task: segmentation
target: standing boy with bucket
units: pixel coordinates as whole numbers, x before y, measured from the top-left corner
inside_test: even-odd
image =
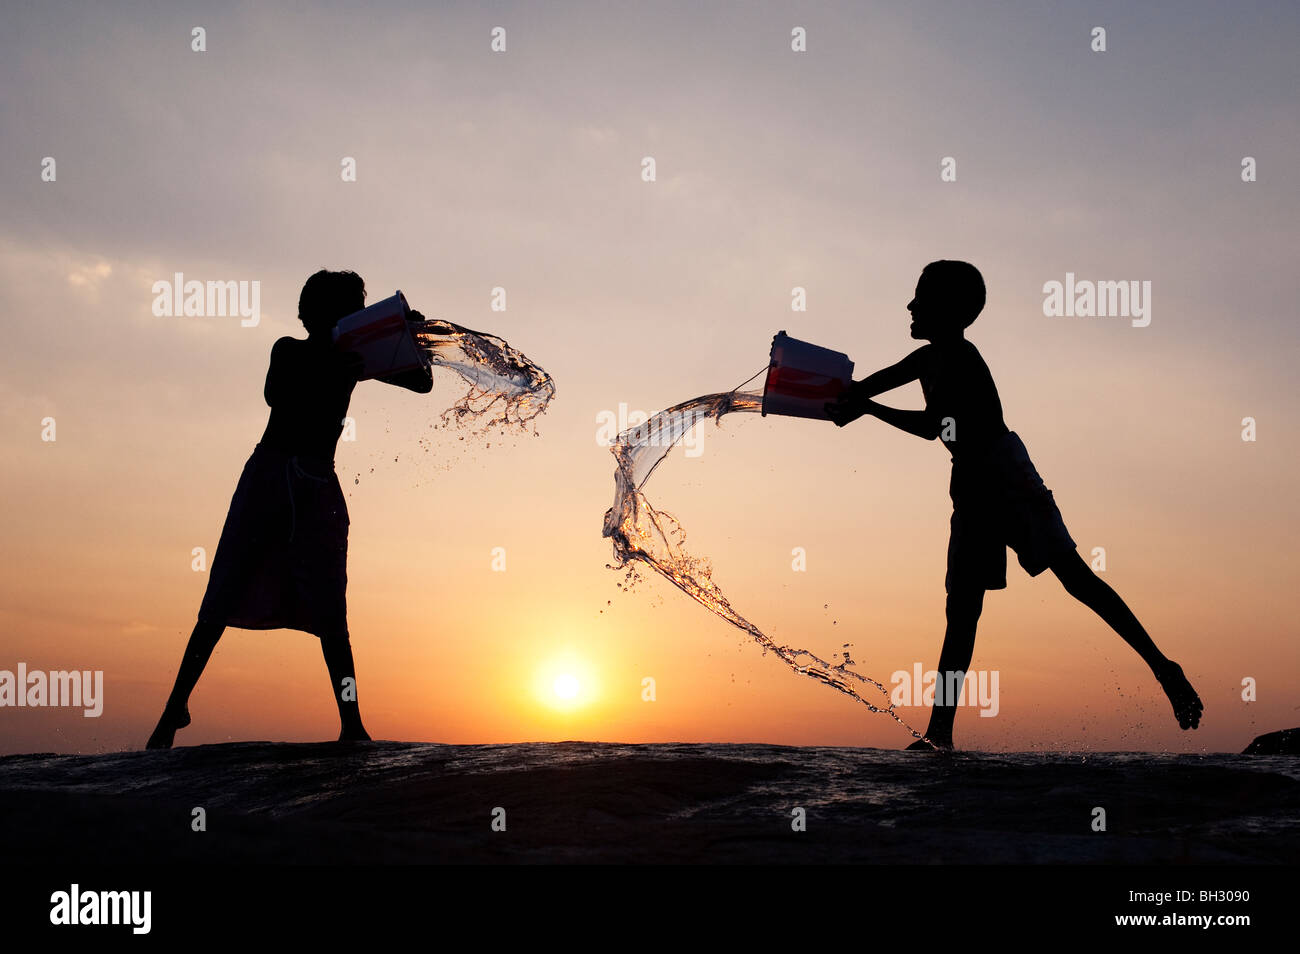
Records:
[[[334,469],[334,455],[352,393],[362,373],[362,357],[336,347],[331,333],[340,319],[364,308],[365,284],[356,273],[321,271],[309,277],[300,294],[299,318],[308,332],[307,339],[281,338],[273,346],[263,395],[271,410],[266,430],[245,466],[232,500],[213,561],[210,579],[169,700],[147,748],[170,748],[176,731],[190,724],[187,701],[225,628],[303,630],[319,637],[342,724],[340,741],[369,740],[359,713],[345,602],[348,517],[344,496]],[[432,390],[431,367],[425,366],[378,379],[425,394]],[[418,312],[409,312],[410,320],[424,320]]]
[[[939,662],[935,701],[926,735],[935,747],[951,748],[957,698],[943,697],[938,690],[949,685],[948,673],[966,673],[972,659],[976,629],[985,590],[1006,588],[1006,546],[1012,547],[1030,577],[1050,568],[1070,594],[1093,610],[1144,658],[1169,699],[1181,729],[1198,727],[1203,705],[1178,664],[1163,655],[1119,595],[1096,575],[1075,549],[1050,490],[1045,487],[1017,434],[1006,427],[994,381],[978,350],[963,335],[985,305],[985,285],[979,272],[971,263],[939,260],[924,267],[911,302],[911,337],[929,342],[897,363],[854,383],[824,409],[840,427],[866,414],[928,440],[939,437],[953,457],[950,495],[954,504],[947,560],[947,626]],[[923,411],[902,410],[878,404],[870,398],[919,379],[927,403]],[[930,748],[920,740],[909,748]]]

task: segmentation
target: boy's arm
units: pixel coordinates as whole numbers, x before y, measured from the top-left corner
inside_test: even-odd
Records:
[[[853,384],[850,389],[851,399],[865,402],[870,398],[909,383],[920,378],[929,345],[917,349],[895,364],[880,370]]]
[[[273,345],[270,355],[269,365],[264,387],[264,399],[268,406],[274,407],[281,397],[283,392],[282,373],[281,365],[283,364],[286,342],[294,339],[285,337],[277,340]]]
[[[939,424],[928,410],[905,410],[890,407],[868,400],[864,402],[866,406],[863,413],[868,413],[893,426],[927,440],[932,440],[939,436],[941,429]]]
[[[867,413],[875,413],[874,409],[883,407],[868,399],[874,396],[894,389],[919,378],[923,368],[928,346],[923,346],[905,357],[895,364],[880,370],[859,381],[854,382],[835,401],[827,404],[826,409],[832,421],[842,427]]]
[[[418,393],[429,393],[433,386],[431,367],[427,364],[422,367],[384,376],[376,376],[376,380],[389,384],[408,389]]]

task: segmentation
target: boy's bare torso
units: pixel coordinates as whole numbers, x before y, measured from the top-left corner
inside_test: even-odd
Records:
[[[1008,431],[997,390],[991,374],[975,345],[963,337],[954,341],[927,344],[908,356],[907,361],[914,361],[926,402],[926,410],[939,425],[939,437],[955,460],[980,456]]]

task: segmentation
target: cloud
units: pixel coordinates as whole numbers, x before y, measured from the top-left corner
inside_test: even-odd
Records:
[[[109,263],[101,261],[91,265],[82,265],[74,267],[66,276],[69,283],[74,286],[87,288],[92,290],[97,289],[100,282],[110,276],[113,270]]]

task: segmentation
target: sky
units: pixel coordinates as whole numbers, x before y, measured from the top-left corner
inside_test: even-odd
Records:
[[[1009,426],[1023,438],[1085,559],[1104,549],[1104,574],[1205,700],[1202,728],[1181,733],[1150,672],[1126,645],[1047,574],[1030,580],[1009,553],[1008,589],[988,594],[972,668],[1000,674],[998,715],[959,714],[957,746],[989,750],[1239,751],[1258,733],[1296,725],[1295,531],[1297,190],[1285,164],[1300,153],[1294,4],[687,3],[11,4],[0,15],[0,437],[6,452],[0,487],[0,669],[103,670],[105,709],[0,708],[0,753],[138,749],[160,713],[206,584],[192,548],[213,553],[238,475],[266,423],[262,386],[273,341],[294,334],[301,282],[320,267],[356,269],[375,301],[400,288],[417,310],[503,336],[553,374],[559,393],[534,434],[475,438],[436,427],[460,389],[446,379],[428,396],[366,382],[352,398],[357,440],[340,443],[336,460],[351,516],[348,603],[363,717],[375,738],[454,743],[554,740],[758,742],[899,747],[911,740],[896,724],[789,670],[659,578],[622,592],[600,524],[613,496],[613,460],[598,439],[601,412],[650,411],[738,384],[765,366],[776,330],[850,354],[861,377],[911,351],[906,304],[927,261],[963,258],[984,272],[989,303],[969,332],[996,378]],[[739,415],[705,427],[698,457],[674,451],[647,489],[652,502],[678,516],[735,608],[780,642],[829,656],[848,643],[859,670],[877,679],[936,665],[943,625],[949,458],[943,449],[866,418],[843,430],[821,421]],[[316,639],[301,632],[228,630],[195,693],[181,743],[334,738],[338,723]],[[1150,282],[1150,321],[1044,315],[1045,283],[1077,280]],[[260,282],[260,319],[154,315],[154,282],[185,279]],[[576,705],[557,700],[550,683],[567,672],[582,685]],[[914,384],[881,400],[921,407]],[[913,706],[899,715],[922,728],[929,713]],[[807,311],[792,311],[793,288],[806,289]]]

